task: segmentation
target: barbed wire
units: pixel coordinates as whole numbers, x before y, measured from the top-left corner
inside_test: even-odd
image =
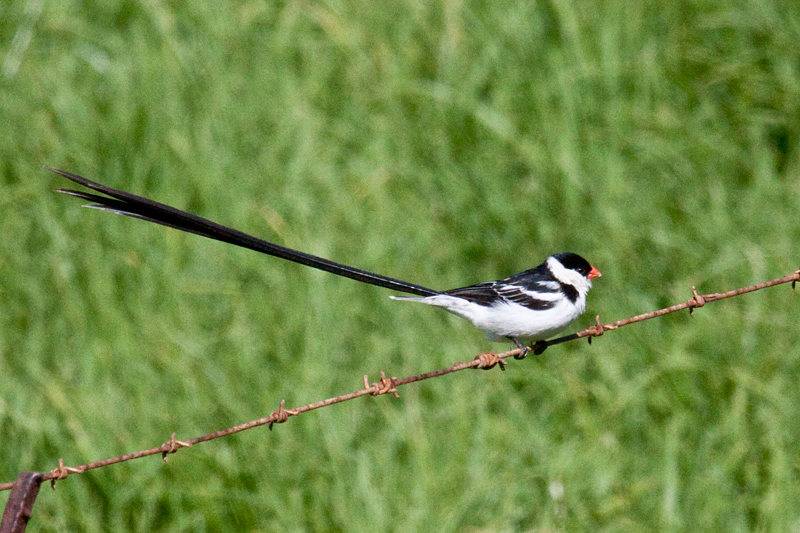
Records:
[[[467,369],[490,369],[498,365],[504,371],[507,358],[520,355],[522,351],[518,348],[507,352],[499,353],[489,352],[480,354],[470,361],[460,362],[449,367],[405,378],[388,377],[382,371],[380,380],[370,384],[368,376],[364,376],[364,388],[350,393],[285,410],[284,401],[280,402],[279,409],[265,417],[229,428],[187,440],[178,440],[174,432],[168,441],[157,447],[94,462],[75,467],[66,466],[60,457],[58,467],[45,474],[36,473],[38,483],[49,480],[54,489],[56,481],[64,479],[71,474],[79,474],[90,470],[144,457],[160,454],[166,463],[169,454],[175,453],[180,449],[266,424],[271,430],[274,424],[286,422],[291,416],[297,416],[303,413],[369,395],[376,396],[391,394],[399,398],[398,387]],[[582,338],[591,339],[624,326],[683,310],[688,308],[692,316],[695,309],[714,301],[733,297],[769,287],[792,282],[792,289],[800,279],[800,269],[790,275],[723,293],[699,294],[692,286],[692,298],[680,304],[606,324],[600,321],[599,315],[595,317],[595,325],[573,334],[535,343],[532,348],[533,354],[540,355],[547,347]],[[14,489],[15,482],[0,484],[0,491]],[[7,505],[18,504],[13,493]],[[30,478],[31,473],[23,472],[29,476],[26,480]]]

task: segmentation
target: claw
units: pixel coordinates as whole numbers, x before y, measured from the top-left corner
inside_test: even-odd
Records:
[[[513,343],[520,349],[520,353],[514,356],[515,359],[520,360],[524,359],[530,351],[531,349],[516,338],[510,338]]]

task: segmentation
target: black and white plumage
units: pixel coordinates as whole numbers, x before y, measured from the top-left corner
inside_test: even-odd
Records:
[[[591,279],[601,276],[600,272],[579,255],[568,252],[552,255],[539,266],[503,279],[445,291],[436,295],[424,297],[391,297],[398,300],[413,301],[444,308],[451,312],[468,320],[485,332],[488,339],[494,341],[509,339],[523,350],[519,357],[524,357],[528,350],[521,341],[541,341],[561,332],[584,312],[587,294],[592,285]]]
[[[562,253],[551,256],[539,266],[504,279],[445,291],[439,291],[328,260],[272,243],[163,204],[100,184],[66,171],[44,167],[78,184],[102,194],[64,189],[57,191],[92,202],[89,207],[141,219],[271,255],[362,282],[416,295],[418,297],[391,297],[398,300],[416,301],[444,308],[451,312],[468,320],[484,331],[489,340],[512,340],[521,350],[519,358],[524,357],[529,349],[521,342],[543,340],[563,330],[584,311],[586,295],[591,285],[591,279],[601,276],[600,272],[579,255],[572,253]]]

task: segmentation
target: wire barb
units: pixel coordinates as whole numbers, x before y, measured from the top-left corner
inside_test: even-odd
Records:
[[[603,325],[598,314],[597,316],[596,314],[595,319],[596,324],[587,328],[588,334],[588,342],[591,346],[593,337],[598,337],[604,334],[606,330],[616,329],[615,327]]]
[[[476,369],[489,370],[498,365],[501,371],[505,371],[505,365],[508,363],[494,352],[487,352],[478,355],[474,359],[478,361],[478,365],[473,367]]]
[[[381,380],[370,385],[368,381],[368,375],[364,376],[365,391],[368,391],[370,395],[375,396],[391,393],[395,398],[399,398],[399,394],[396,389],[397,385],[397,377],[387,378],[384,372],[380,371]]]
[[[269,430],[272,430],[274,423],[283,423],[287,421],[290,416],[296,416],[300,414],[300,410],[296,409],[287,410],[284,408],[285,400],[281,400],[278,410],[273,412],[268,418],[272,419],[268,423]]]
[[[47,477],[51,480],[51,488],[55,490],[56,481],[64,479],[70,474],[80,474],[85,471],[85,467],[71,467],[65,466],[63,458],[59,458],[59,464],[58,468],[51,470]]]
[[[703,296],[698,294],[694,285],[692,287],[693,298],[689,302],[689,313],[691,317],[694,317],[694,309],[704,306],[706,302]]]
[[[176,433],[171,433],[171,439],[163,444],[161,447],[163,449],[162,454],[162,459],[164,462],[168,462],[168,454],[173,454],[177,452],[180,448],[187,447],[191,447],[191,443],[186,441],[182,441],[176,440]]]

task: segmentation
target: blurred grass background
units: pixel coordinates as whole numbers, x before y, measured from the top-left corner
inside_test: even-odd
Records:
[[[288,246],[395,277],[442,289],[497,278],[531,267],[554,251],[578,251],[604,272],[575,331],[591,324],[594,313],[610,321],[687,300],[693,284],[703,293],[726,290],[788,274],[800,264],[800,46],[800,13],[789,0],[531,2],[236,1],[228,3],[13,0],[0,6],[0,481],[13,481],[21,470],[50,470],[61,456],[69,466],[156,446],[174,432],[184,439],[267,415],[285,398],[288,408],[358,389],[363,374],[406,376],[442,367],[492,348],[469,323],[435,309],[391,302],[389,292],[156,226],[79,208],[79,202],[52,193],[66,182],[38,166],[54,166],[182,208]],[[572,342],[499,371],[463,373],[404,388],[400,397],[359,400],[184,451],[164,465],[157,457],[76,475],[38,496],[31,531],[800,531],[800,299],[784,286],[713,305],[620,330],[593,343]]]

